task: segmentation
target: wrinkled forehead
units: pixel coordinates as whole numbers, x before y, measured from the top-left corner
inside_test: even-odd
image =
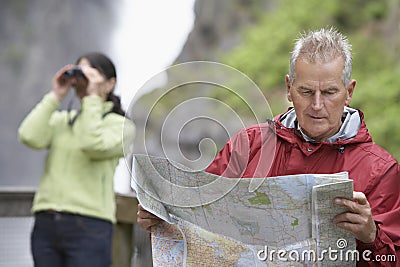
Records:
[[[318,59],[311,61],[304,57],[300,57],[296,63],[295,69],[296,77],[296,81],[300,82],[309,81],[313,81],[324,82],[329,81],[337,83],[342,83],[342,75],[344,67],[344,61],[342,57],[338,57],[328,61],[326,60],[318,60]]]

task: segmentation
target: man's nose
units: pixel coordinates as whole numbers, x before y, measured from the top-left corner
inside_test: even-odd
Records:
[[[322,96],[320,92],[316,92],[313,97],[312,102],[312,107],[314,110],[318,110],[322,109],[323,105],[323,101]]]

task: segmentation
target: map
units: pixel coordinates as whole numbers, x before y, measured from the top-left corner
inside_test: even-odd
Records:
[[[347,257],[355,250],[355,239],[350,233],[335,226],[331,221],[334,216],[347,210],[332,203],[335,197],[353,198],[353,183],[346,172],[326,175],[307,174],[264,178],[226,178],[199,171],[192,171],[166,159],[140,155],[136,155],[134,161],[135,174],[132,181],[139,201],[145,209],[162,218],[165,222],[152,231],[153,266],[355,266],[355,262]]]

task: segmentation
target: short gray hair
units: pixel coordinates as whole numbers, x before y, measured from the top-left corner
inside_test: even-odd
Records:
[[[341,56],[344,60],[344,68],[342,74],[342,80],[344,85],[346,86],[350,83],[350,79],[352,70],[352,62],[351,45],[346,37],[333,28],[326,29],[325,27],[317,31],[312,31],[300,35],[296,42],[292,52],[291,51],[289,74],[289,80],[291,87],[295,79],[295,65],[299,57],[301,57],[312,63],[318,61],[326,63]]]

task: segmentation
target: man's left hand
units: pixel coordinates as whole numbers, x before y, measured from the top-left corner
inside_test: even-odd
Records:
[[[364,243],[370,243],[374,241],[376,237],[377,232],[377,228],[373,219],[371,209],[366,197],[362,192],[353,192],[353,196],[354,200],[350,200],[342,198],[336,198],[334,203],[340,206],[348,207],[349,211],[341,214],[336,215],[333,220],[333,223],[339,227],[352,232],[356,239]]]

